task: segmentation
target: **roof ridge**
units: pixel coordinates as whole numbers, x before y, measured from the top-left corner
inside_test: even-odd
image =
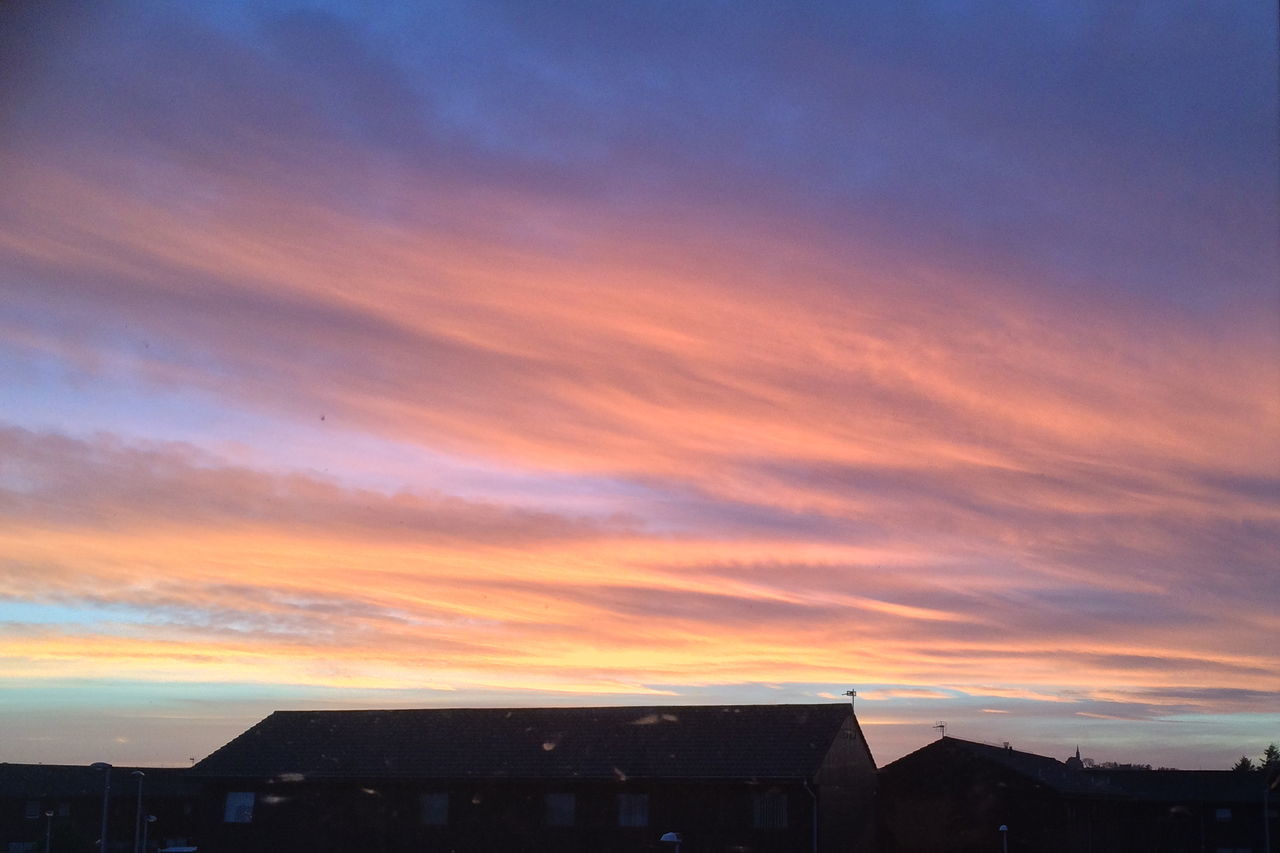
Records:
[[[676,709],[761,708],[840,708],[848,710],[848,704],[843,702],[822,702],[818,703],[748,703],[609,705],[518,706],[451,706],[403,708],[281,709],[272,710],[271,714],[296,714],[319,713],[348,714],[447,711],[578,711],[590,710],[611,711]]]

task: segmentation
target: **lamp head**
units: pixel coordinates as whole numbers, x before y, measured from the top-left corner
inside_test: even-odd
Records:
[[[96,762],[90,765],[92,769],[99,770],[109,770],[113,767],[111,764],[104,762]]]

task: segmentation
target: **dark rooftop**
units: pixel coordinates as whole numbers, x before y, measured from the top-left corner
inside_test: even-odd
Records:
[[[1266,780],[1263,773],[1244,773],[1229,771],[1208,771],[1075,768],[1054,758],[998,746],[946,736],[899,760],[906,766],[914,765],[916,757],[961,754],[977,760],[997,765],[1062,794],[1167,803],[1178,802],[1234,803],[1260,801]],[[881,771],[893,774],[897,761]]]
[[[1094,796],[1115,795],[1120,792],[1111,786],[1107,778],[1086,773],[1054,758],[1016,750],[1006,746],[997,746],[946,736],[887,766],[881,772],[893,773],[897,764],[902,761],[905,766],[912,765],[919,756],[944,754],[961,755],[1000,766],[1025,778],[1061,793]]]
[[[1085,794],[1092,795],[1117,793],[1108,784],[1106,778],[1094,776],[1054,758],[1016,750],[1006,746],[997,746],[951,738],[946,738],[973,755],[1000,764],[1025,777],[1042,783],[1049,787],[1062,793]]]
[[[813,778],[840,732],[856,730],[850,707],[844,704],[782,705],[325,711],[277,711],[193,767],[200,776],[337,778],[581,778],[585,779],[670,778]]]

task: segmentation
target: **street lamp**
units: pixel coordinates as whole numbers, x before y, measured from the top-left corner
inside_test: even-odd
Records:
[[[1007,825],[1003,824],[999,826],[999,832],[1001,833],[1002,843],[1002,853],[1008,853],[1007,837],[1008,829]]]
[[[45,853],[50,853],[51,835],[51,828],[52,818],[54,814],[54,810],[47,810],[43,813],[46,818],[46,834]]]
[[[149,826],[157,820],[156,815],[147,815],[143,824],[142,835],[142,853],[146,853],[149,830]]]
[[[107,833],[108,829],[108,811],[110,787],[110,773],[113,765],[105,762],[96,762],[90,766],[96,770],[104,771],[103,803],[102,808],[100,846],[100,853],[107,853],[108,849]]]
[[[677,832],[666,832],[659,839],[660,842],[674,844],[674,853],[679,853],[682,840],[681,834]]]
[[[137,778],[137,798],[135,822],[134,853],[139,853],[141,840],[142,828],[143,782],[146,774],[140,770],[133,770],[131,775]]]

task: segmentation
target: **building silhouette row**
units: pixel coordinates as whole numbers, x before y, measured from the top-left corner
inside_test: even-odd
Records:
[[[398,853],[402,851],[614,853],[835,853],[843,850],[888,853],[1108,853],[1112,851],[1278,853],[1276,773],[1102,769],[946,736],[878,770],[851,706],[834,704],[275,712],[189,769],[0,764],[0,853],[144,853],[159,851],[217,853]],[[108,827],[105,846],[101,834],[104,800]]]

